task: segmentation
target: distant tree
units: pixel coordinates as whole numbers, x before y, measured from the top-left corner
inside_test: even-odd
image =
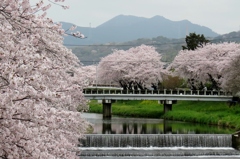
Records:
[[[185,40],[187,44],[187,46],[182,46],[182,49],[184,50],[188,49],[186,50],[194,50],[199,47],[203,47],[205,45],[210,42],[210,41],[205,38],[203,34],[202,35],[194,33],[190,33],[189,36],[186,36]]]
[[[163,66],[164,64],[161,60],[161,55],[155,51],[155,48],[151,46],[142,45],[134,48],[130,48],[128,51],[120,50],[114,50],[113,53],[103,58],[100,62],[98,68],[98,79],[103,83],[107,83],[112,82],[119,85],[125,89],[144,89],[144,87],[149,87],[157,85],[158,81],[162,79],[161,74],[163,70]]]
[[[209,89],[216,89],[225,88],[225,84],[228,79],[228,74],[226,70],[229,70],[232,64],[232,60],[236,58],[239,54],[240,48],[240,44],[232,43],[223,43],[219,44],[208,44],[202,48],[195,50],[184,50],[180,51],[178,55],[175,58],[173,62],[169,65],[168,70],[173,72],[174,75],[177,75],[182,77],[189,81],[189,85],[190,85],[192,89],[199,89],[203,88],[206,83],[212,88]]]

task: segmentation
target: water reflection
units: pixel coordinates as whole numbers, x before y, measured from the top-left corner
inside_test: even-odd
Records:
[[[103,119],[101,114],[87,113],[83,113],[82,116],[83,117],[91,123],[93,124],[94,129],[93,133],[96,134],[230,134],[234,132],[234,130],[232,129],[228,129],[215,126],[209,126],[198,124],[189,123],[183,122],[169,121],[161,119],[157,119],[135,118],[124,118],[116,116],[113,116],[112,119]]]

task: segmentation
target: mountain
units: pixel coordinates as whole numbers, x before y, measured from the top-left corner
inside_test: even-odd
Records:
[[[185,38],[186,34],[191,33],[189,32],[194,32],[198,34],[204,34],[205,37],[215,37],[219,35],[213,31],[209,28],[195,24],[194,24],[187,20],[177,21],[172,21],[161,16],[155,16],[151,18],[147,18],[132,16],[123,15],[119,15],[102,24],[95,28],[85,27],[79,27],[74,31],[79,31],[89,38],[83,39],[77,39],[70,36],[64,37],[64,43],[74,45],[81,45],[102,44],[112,42],[123,42],[135,40],[141,38],[151,38],[161,36],[168,38],[174,38],[176,39],[181,38]],[[61,22],[64,29],[66,30],[70,28],[73,24],[64,22]]]

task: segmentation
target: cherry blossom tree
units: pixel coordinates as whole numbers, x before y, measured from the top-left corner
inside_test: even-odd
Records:
[[[101,60],[98,66],[98,70],[97,74],[99,81],[103,84],[109,84],[110,82],[114,84],[118,84],[125,89],[133,89],[131,88],[140,89],[144,89],[144,86],[152,86],[150,85],[156,86],[159,81],[161,81],[161,74],[163,71],[163,67],[164,63],[161,60],[161,55],[155,51],[155,48],[151,46],[142,45],[125,51],[123,50],[114,50],[113,53],[101,59]]]
[[[240,68],[239,70],[240,66],[240,48],[238,51],[238,56],[233,59],[230,63],[230,67],[227,69],[226,69],[224,73],[225,73],[225,78],[226,78],[223,84],[225,90],[228,91],[232,92],[233,94],[239,96],[240,98]]]
[[[97,76],[96,78],[97,65],[86,65],[88,66],[83,66],[79,68],[79,70],[84,76],[81,77],[85,78],[80,81],[84,81],[86,86],[93,86],[91,85],[96,84],[96,80]]]
[[[46,11],[50,6],[50,4],[46,4],[41,0],[34,5],[30,4],[28,0],[2,0],[0,6],[0,100],[0,158],[5,159],[27,158],[31,159],[42,158],[57,158],[62,159],[77,158],[78,148],[78,138],[81,138],[87,128],[88,124],[85,120],[81,118],[81,114],[76,109],[80,104],[81,109],[87,109],[87,105],[82,92],[84,83],[80,80],[84,78],[78,69],[79,63],[77,58],[70,50],[63,46],[63,36],[65,31],[61,29],[60,24],[54,24],[51,19],[46,17]],[[62,0],[55,0],[55,3],[64,1]]]
[[[232,64],[231,63],[239,54],[240,48],[240,44],[232,43],[222,43],[218,44],[208,44],[202,48],[198,48],[194,51],[188,50],[180,51],[178,55],[175,58],[173,62],[169,65],[168,70],[174,74],[182,77],[188,79],[189,83],[193,89],[200,89],[207,83],[211,83],[211,89],[217,89],[224,88],[225,81],[228,79],[226,72]]]

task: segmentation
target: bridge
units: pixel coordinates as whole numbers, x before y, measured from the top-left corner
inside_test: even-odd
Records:
[[[233,97],[230,93],[228,93],[221,91],[211,91],[189,90],[185,89],[169,90],[143,90],[145,91],[137,90],[132,90],[110,89],[86,89],[85,88],[84,93],[85,98],[90,100],[92,99],[97,100],[102,102],[103,106],[103,117],[106,118],[111,118],[112,111],[111,108],[111,103],[115,102],[117,100],[155,100],[159,101],[159,103],[164,105],[164,114],[168,111],[172,110],[172,104],[178,103],[176,102],[179,101],[184,101],[182,100],[189,101],[231,101]]]

